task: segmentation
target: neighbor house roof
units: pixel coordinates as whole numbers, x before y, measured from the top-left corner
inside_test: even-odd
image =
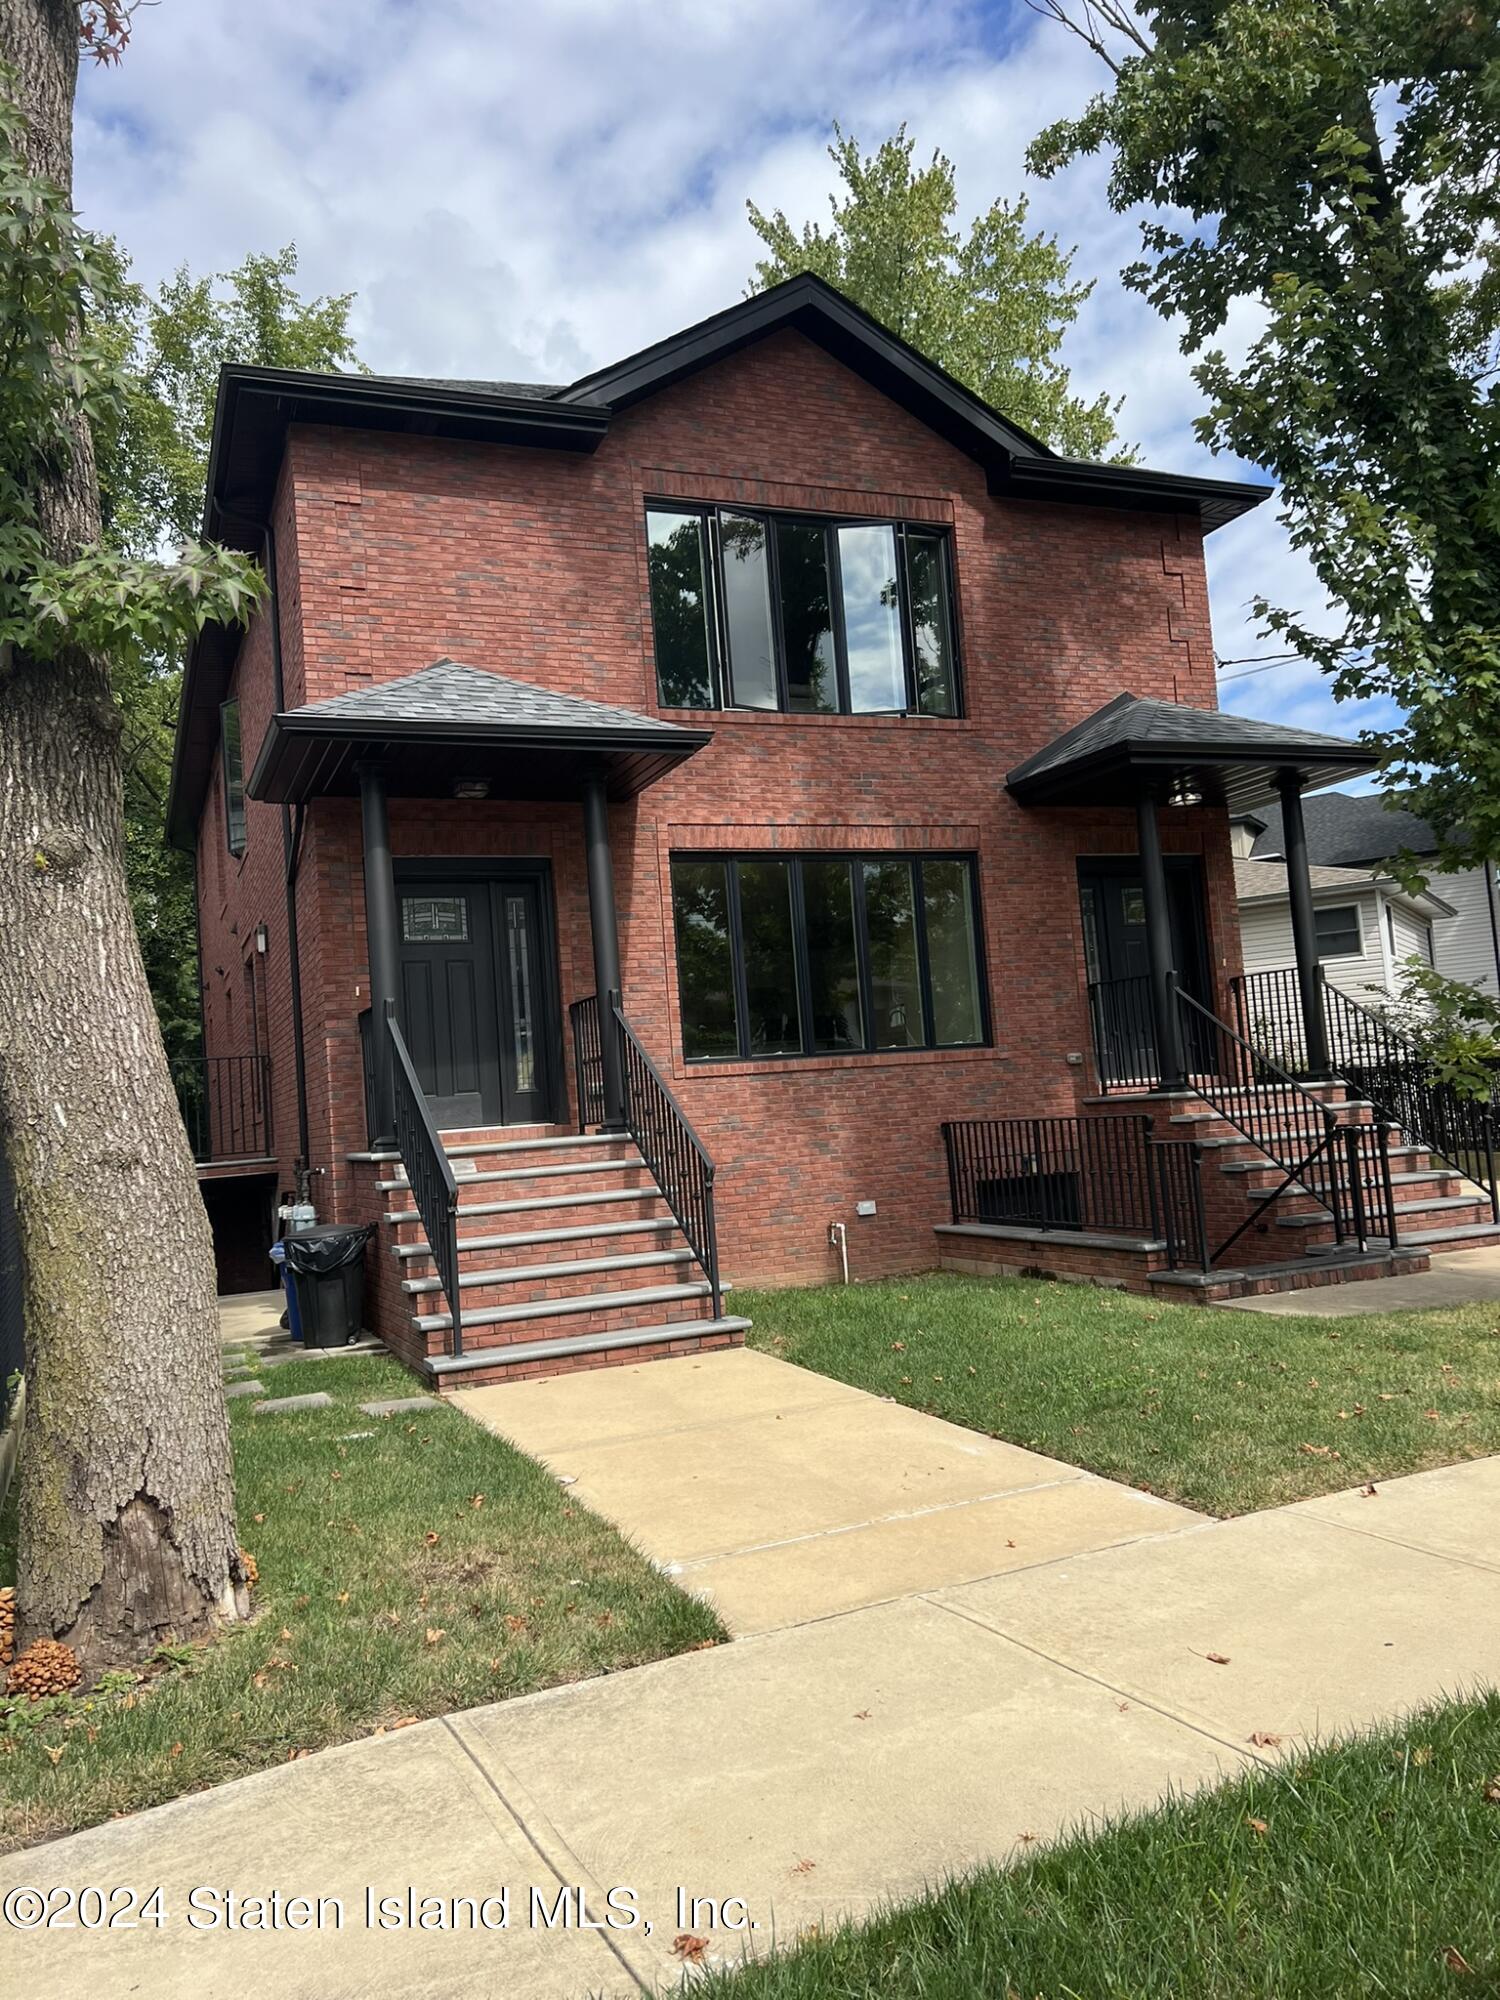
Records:
[[[1404,850],[1417,854],[1433,853],[1439,845],[1428,823],[1412,814],[1387,808],[1384,795],[1377,792],[1357,795],[1334,790],[1304,804],[1304,821],[1310,860],[1327,865],[1348,866],[1385,860]],[[1280,805],[1264,810],[1265,829],[1255,841],[1252,858],[1282,854],[1284,845]]]
[[[1376,871],[1318,865],[1308,868],[1314,895],[1355,894],[1381,889],[1389,899],[1409,906],[1423,916],[1454,916],[1453,907],[1431,892],[1412,896],[1391,878]],[[1288,900],[1289,891],[1284,860],[1236,859],[1233,864],[1237,902],[1242,903],[1265,903]]]
[[[283,803],[358,790],[358,764],[373,757],[384,762],[388,792],[395,796],[447,796],[458,780],[494,782],[511,798],[576,797],[580,778],[590,769],[604,771],[612,796],[629,796],[712,740],[711,734],[619,707],[538,687],[445,658],[420,671],[273,715],[246,786],[251,797]]]
[[[984,467],[988,490],[1012,499],[1187,514],[1210,531],[1262,502],[1273,490],[1267,485],[1076,460],[1057,454],[819,278],[805,272],[568,385],[307,371],[234,365],[221,369],[209,456],[204,533],[241,549],[260,551],[290,425],[305,424],[489,442],[583,454],[597,451],[617,413],[766,336],[794,330],[820,346]],[[184,678],[168,815],[170,838],[190,843],[200,813],[218,732],[217,712],[232,675],[236,636],[210,626],[192,650]]]
[[[1372,766],[1373,758],[1357,743],[1246,717],[1122,693],[1009,772],[1006,785],[1015,797],[1028,804],[1125,804],[1154,786],[1165,792],[1175,788],[1242,809],[1274,796],[1280,771],[1296,769],[1305,787],[1331,783]]]

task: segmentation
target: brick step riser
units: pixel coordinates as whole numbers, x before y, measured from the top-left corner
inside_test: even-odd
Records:
[[[675,1264],[646,1266],[631,1270],[581,1272],[574,1276],[462,1287],[461,1302],[466,1313],[493,1307],[542,1302],[596,1293],[603,1289],[622,1292],[680,1282],[695,1282],[704,1276],[695,1259],[685,1259]],[[442,1290],[407,1296],[412,1310],[423,1315],[449,1310]]]
[[[560,1243],[537,1243],[484,1250],[464,1248],[460,1237],[459,1273],[482,1270],[503,1270],[547,1263],[584,1262],[608,1255],[645,1254],[682,1246],[676,1223],[669,1215],[660,1229],[646,1228],[629,1235],[599,1237]],[[418,1280],[438,1275],[429,1251],[419,1256],[396,1260],[400,1278]]]
[[[617,1165],[640,1165],[640,1157],[633,1143],[626,1141],[606,1147],[591,1145],[577,1150],[547,1147],[531,1152],[512,1153],[498,1150],[452,1158],[451,1163],[461,1183],[468,1172],[512,1171],[558,1167],[572,1162],[598,1164],[607,1162]]]
[[[1268,1123],[1255,1127],[1253,1133],[1228,1120],[1216,1116],[1210,1119],[1175,1122],[1159,1126],[1157,1136],[1167,1138],[1186,1138],[1209,1144],[1227,1141],[1261,1152],[1268,1146],[1287,1147],[1302,1155],[1324,1139],[1324,1128],[1295,1121]],[[1349,1126],[1368,1126],[1374,1122],[1371,1118],[1352,1116],[1340,1121],[1340,1129]]]
[[[632,1348],[627,1346],[598,1353],[536,1360],[523,1364],[506,1365],[499,1357],[494,1367],[480,1368],[457,1377],[439,1378],[434,1384],[440,1394],[524,1379],[530,1379],[702,1353],[744,1344],[744,1334],[722,1332],[700,1337],[685,1332],[683,1339]],[[503,1357],[503,1350],[497,1350],[497,1356]]]
[[[1407,1205],[1420,1205],[1429,1201],[1451,1198],[1462,1193],[1461,1178],[1455,1175],[1430,1174],[1417,1181],[1396,1182],[1393,1191],[1398,1208]],[[1277,1169],[1266,1168],[1233,1177],[1250,1201],[1257,1201],[1283,1184],[1284,1177]],[[1317,1172],[1313,1171],[1302,1180],[1302,1188],[1307,1189],[1309,1181],[1321,1192],[1328,1186]],[[1288,1190],[1287,1201],[1307,1198]]]
[[[460,1205],[458,1220],[460,1251],[462,1255],[465,1235],[479,1236],[522,1231],[529,1227],[578,1227],[593,1221],[621,1220],[630,1218],[655,1219],[669,1212],[661,1195],[647,1191],[613,1190],[608,1201],[582,1206],[563,1205],[553,1208],[528,1208],[487,1215],[470,1214]],[[419,1216],[387,1226],[395,1243],[413,1243],[425,1240],[426,1232]]]
[[[1258,1279],[1251,1271],[1244,1279],[1224,1281],[1195,1291],[1191,1296],[1201,1302],[1210,1303],[1250,1296],[1265,1296],[1292,1291],[1320,1288],[1335,1284],[1357,1283],[1380,1277],[1418,1274],[1429,1268],[1426,1253],[1415,1253],[1409,1257],[1384,1258],[1376,1262],[1348,1267],[1335,1265],[1324,1267],[1313,1261],[1295,1272],[1275,1272]]]
[[[608,1173],[596,1172],[537,1173],[505,1168],[506,1179],[484,1180],[461,1174],[456,1176],[460,1213],[474,1203],[538,1197],[559,1197],[567,1195],[633,1190],[652,1183],[652,1176],[642,1161],[615,1162]],[[392,1201],[404,1201],[410,1193],[408,1189],[391,1190]]]
[[[1398,1200],[1396,1207],[1397,1230],[1410,1232],[1428,1229],[1457,1228],[1477,1225],[1490,1219],[1487,1205],[1472,1203],[1461,1209],[1435,1207],[1430,1204],[1403,1204]],[[1289,1197],[1270,1212],[1277,1217],[1328,1213],[1305,1197]],[[1374,1218],[1372,1228],[1383,1215],[1383,1205],[1377,1204],[1366,1212]],[[1352,1216],[1345,1219],[1352,1226]]]
[[[463,1352],[467,1354],[515,1345],[567,1339],[579,1335],[626,1331],[632,1327],[698,1321],[712,1316],[711,1300],[706,1295],[667,1303],[658,1302],[635,1307],[617,1305],[605,1310],[489,1325],[463,1326]],[[450,1329],[416,1330],[430,1357],[450,1352]],[[445,1310],[444,1305],[434,1304],[429,1310]]]

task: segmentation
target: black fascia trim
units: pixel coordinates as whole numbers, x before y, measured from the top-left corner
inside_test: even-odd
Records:
[[[218,716],[233,676],[243,632],[240,628],[209,624],[191,646],[181,688],[165,817],[166,844],[190,854],[196,850],[197,826],[207,794],[218,735]]]
[[[992,468],[988,489],[995,496],[1076,504],[1080,502],[1143,511],[1185,511],[1197,513],[1210,531],[1256,508],[1275,493],[1275,486],[1263,482],[1226,480],[1140,468],[1061,459],[1034,460],[1018,459]]]
[[[824,281],[805,272],[584,378],[555,400],[569,406],[592,399],[618,410],[787,325],[803,332],[974,456],[986,460],[995,456],[1053,462],[1049,446],[998,414],[975,394]]]
[[[587,726],[530,728],[490,723],[460,723],[448,720],[379,718],[332,723],[288,712],[272,716],[245,787],[248,797],[261,798],[284,754],[295,746],[357,746],[363,743],[408,743],[425,746],[451,745],[460,749],[576,749],[652,756],[668,765],[683,761],[713,741],[713,731],[671,727],[676,733],[666,738],[660,728],[633,730]]]
[[[1374,768],[1378,760],[1356,746],[1289,746],[1285,748],[1205,743],[1189,747],[1116,743],[1090,755],[1028,775],[1023,770],[1007,778],[1006,789],[1020,802],[1044,802],[1047,795],[1062,790],[1070,791],[1103,775],[1125,776],[1136,770],[1144,777],[1184,772],[1208,765],[1224,769],[1295,768],[1310,773],[1331,769],[1342,775]],[[1313,782],[1322,784],[1335,781],[1319,775]]]

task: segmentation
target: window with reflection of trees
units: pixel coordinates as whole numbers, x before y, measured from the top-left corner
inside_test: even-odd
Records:
[[[989,1040],[981,962],[976,869],[973,857],[941,855],[674,855],[671,876],[684,1056],[693,1061],[975,1046]]]
[[[960,712],[950,538],[944,530],[923,524],[833,520],[661,502],[647,507],[647,546],[659,698],[663,707],[736,707],[804,713],[917,713],[952,716]]]

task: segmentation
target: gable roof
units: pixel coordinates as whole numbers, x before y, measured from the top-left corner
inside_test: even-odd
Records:
[[[1006,787],[1025,804],[1129,803],[1152,785],[1188,784],[1202,797],[1244,808],[1276,795],[1277,774],[1288,767],[1300,771],[1304,786],[1326,784],[1372,766],[1374,761],[1360,744],[1234,714],[1122,693],[1009,772]]]
[[[1452,906],[1429,890],[1414,896],[1377,870],[1318,865],[1309,866],[1309,877],[1314,894],[1323,900],[1336,894],[1355,895],[1381,890],[1389,900],[1399,902],[1425,917],[1436,916],[1450,917],[1456,914]],[[1236,895],[1239,904],[1290,902],[1286,865],[1279,859],[1234,858],[1233,867]]]
[[[1326,866],[1354,866],[1386,860],[1404,850],[1417,854],[1435,853],[1438,843],[1428,823],[1412,814],[1387,808],[1383,793],[1352,794],[1333,790],[1303,803],[1309,860]],[[1278,856],[1285,850],[1280,805],[1264,811],[1265,829],[1254,842],[1252,858]]]
[[[613,797],[630,796],[711,741],[711,734],[620,707],[542,688],[446,658],[414,673],[273,715],[245,789],[254,798],[288,803],[357,789],[357,763],[374,756],[388,759],[388,788],[395,796],[444,796],[458,777],[495,779],[510,797],[576,796],[579,778],[586,769],[603,769]]]

